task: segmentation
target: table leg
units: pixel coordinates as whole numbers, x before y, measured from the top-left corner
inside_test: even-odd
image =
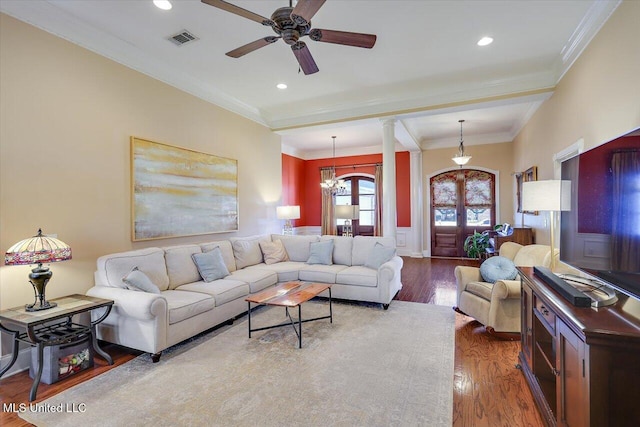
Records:
[[[332,303],[331,288],[329,288],[329,299],[330,317],[330,323],[334,322],[333,321],[332,312]]]
[[[37,358],[38,362],[38,366],[36,374],[34,378],[32,386],[30,390],[29,401],[34,401],[36,398],[37,390],[40,382],[43,369],[43,354],[44,344],[41,342],[37,342],[36,346],[38,354]]]
[[[3,368],[0,372],[0,378],[13,366],[17,359],[19,351],[19,345],[18,338],[19,332],[17,331],[10,330],[6,328],[0,324],[0,330],[12,335],[13,337],[13,342],[12,357],[8,365]]]
[[[92,324],[91,329],[91,340],[92,346],[96,354],[97,354],[107,361],[108,364],[111,365],[113,364],[113,360],[110,355],[100,348],[97,341],[97,335],[96,326]]]
[[[249,301],[248,304],[248,337],[251,338],[251,306]]]
[[[299,348],[302,348],[302,323],[301,308],[302,304],[299,304],[298,307],[298,316],[299,342]]]

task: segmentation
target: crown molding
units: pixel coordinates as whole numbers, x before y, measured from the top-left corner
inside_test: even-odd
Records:
[[[561,51],[561,55],[556,62],[556,66],[557,74],[555,84],[557,84],[581,54],[611,15],[623,1],[621,0],[601,0],[593,2],[591,6]]]
[[[157,60],[144,51],[122,39],[108,33],[87,25],[79,19],[51,3],[44,1],[24,1],[16,2],[3,0],[0,4],[0,11],[10,16],[95,53],[206,101],[263,125],[267,126],[258,109],[239,101],[222,91],[194,77],[184,73],[175,73],[167,63]]]

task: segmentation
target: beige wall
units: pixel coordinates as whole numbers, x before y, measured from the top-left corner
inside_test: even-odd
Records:
[[[618,8],[556,87],[554,95],[541,106],[514,141],[514,169],[522,171],[533,165],[538,166],[538,179],[554,179],[553,156],[582,139],[586,150],[625,134],[640,126],[640,1],[625,1]],[[525,224],[536,228],[536,239],[538,243],[549,243],[549,233],[548,215],[525,215]]]
[[[513,143],[497,143],[493,144],[465,146],[465,153],[472,156],[472,160],[464,167],[470,169],[476,168],[498,174],[497,191],[499,206],[495,217],[498,223],[515,223],[513,216],[515,206],[514,189],[515,179],[513,175]],[[424,226],[423,239],[423,250],[427,251],[430,247],[430,221],[429,217],[430,207],[430,199],[426,197],[429,184],[429,178],[436,173],[459,168],[451,159],[457,152],[457,148],[445,148],[447,149],[425,150],[422,154],[422,164],[424,190],[425,194],[423,205],[423,222]]]
[[[0,16],[0,249],[5,251],[18,240],[34,235],[40,226],[45,233],[54,233],[73,248],[73,260],[50,265],[54,275],[46,294],[51,298],[72,293],[83,293],[92,285],[96,259],[104,254],[144,247],[223,239],[235,235],[246,235],[278,231],[274,208],[281,196],[281,170],[280,137],[264,127],[5,15]],[[130,170],[129,139],[132,135],[230,158],[237,159],[239,164],[240,232],[132,243],[130,236]],[[1,266],[0,271],[0,309],[16,306],[32,301],[33,291],[27,280],[30,266]]]

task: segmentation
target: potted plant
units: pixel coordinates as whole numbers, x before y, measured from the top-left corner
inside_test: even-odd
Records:
[[[478,259],[486,253],[486,249],[490,246],[489,238],[489,233],[485,231],[485,232],[480,233],[474,230],[474,234],[470,235],[465,240],[463,248],[469,258]]]

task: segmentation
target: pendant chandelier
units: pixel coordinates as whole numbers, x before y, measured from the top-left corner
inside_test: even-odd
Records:
[[[460,139],[458,151],[457,155],[451,159],[462,168],[462,166],[468,163],[472,156],[466,156],[464,152],[463,137],[462,125],[465,120],[459,120],[460,126]]]
[[[323,191],[328,194],[344,194],[346,191],[346,182],[342,179],[337,179],[335,171],[335,142],[336,136],[332,136],[333,142],[333,158],[334,162],[332,170],[332,174],[331,178],[319,183]]]

